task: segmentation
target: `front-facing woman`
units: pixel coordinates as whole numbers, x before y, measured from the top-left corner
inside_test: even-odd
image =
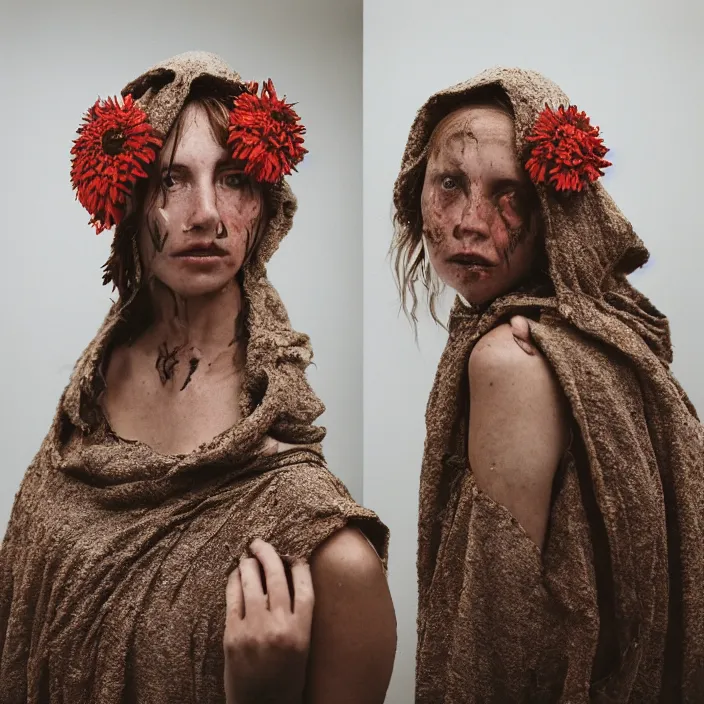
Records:
[[[312,424],[324,409],[304,377],[312,353],[307,336],[292,330],[283,304],[266,277],[265,265],[291,226],[297,203],[284,178],[305,155],[299,118],[268,81],[259,92],[211,54],[189,52],[154,67],[125,87],[121,100],[99,101],[87,112],[72,151],[72,182],[97,231],[117,226],[104,280],[114,284],[120,297],[76,366],[49,433],[21,483],[0,554],[0,703],[185,704],[271,702],[382,702],[391,673],[395,644],[395,623],[384,572],[388,535],[376,515],[358,506],[327,468],[319,445],[325,432]]]
[[[427,434],[420,490],[418,566],[419,600],[416,701],[426,704],[600,702],[635,704],[702,701],[704,685],[704,433],[690,402],[669,371],[672,353],[667,319],[627,281],[627,275],[647,261],[647,250],[597,179],[609,165],[599,131],[554,83],[535,73],[518,69],[495,69],[431,97],[419,112],[411,130],[395,191],[397,232],[394,245],[402,295],[416,302],[414,284],[420,280],[434,298],[439,280],[459,293],[450,317],[448,338],[426,412]]]

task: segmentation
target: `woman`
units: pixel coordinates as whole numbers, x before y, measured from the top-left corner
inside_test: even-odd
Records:
[[[609,164],[599,132],[554,83],[531,71],[496,68],[429,98],[412,126],[395,190],[396,232],[394,247],[401,296],[415,316],[417,281],[427,287],[432,311],[439,280],[459,293],[449,320],[449,340],[441,359],[426,413],[427,434],[420,489],[418,574],[419,600],[416,693],[417,702],[695,702],[704,693],[704,522],[704,433],[691,404],[668,370],[672,356],[668,321],[625,277],[648,259],[646,248],[598,181]]]
[[[307,336],[292,331],[284,306],[266,277],[265,265],[292,224],[296,202],[284,178],[305,155],[299,118],[267,82],[260,93],[212,54],[186,53],[154,67],[124,88],[121,101],[98,101],[87,113],[73,148],[72,181],[98,232],[117,225],[104,280],[115,284],[120,297],[78,363],[49,433],[21,484],[0,554],[0,702],[198,703],[215,702],[381,702],[389,682],[395,647],[395,621],[385,577],[388,531],[373,513],[358,506],[326,467],[319,445],[325,431],[311,424],[324,408],[304,378],[312,354]]]

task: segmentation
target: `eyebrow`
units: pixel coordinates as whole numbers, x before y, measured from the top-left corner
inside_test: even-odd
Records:
[[[453,169],[459,172],[464,172],[464,164],[462,159],[453,155],[441,155],[444,157],[442,166],[444,167],[448,166]]]
[[[464,163],[462,155],[458,155],[451,150],[447,149],[443,149],[440,145],[437,145],[431,154],[429,161],[433,161],[436,168],[445,169],[449,167],[459,171],[463,171]]]
[[[440,158],[435,160],[433,171],[442,172],[448,172],[460,174],[465,174],[464,163],[462,159],[451,154],[443,153]],[[487,180],[491,182],[494,187],[505,186],[512,186],[521,187],[525,185],[525,180],[518,175],[502,171],[492,174],[490,173]]]

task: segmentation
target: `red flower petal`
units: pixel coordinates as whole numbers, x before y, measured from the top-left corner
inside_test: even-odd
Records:
[[[98,100],[85,114],[72,148],[71,180],[78,200],[89,212],[97,234],[116,225],[121,221],[128,196],[138,179],[146,177],[145,167],[155,161],[157,152],[162,146],[162,140],[156,136],[148,122],[146,113],[135,104],[131,95],[127,95],[122,105],[111,97],[104,101]]]
[[[290,174],[303,159],[307,151],[303,146],[305,127],[299,123],[300,119],[292,105],[278,98],[271,80],[267,80],[262,87],[261,96],[257,96],[258,84],[252,83],[248,84],[248,91],[237,97],[230,115],[228,145],[232,150],[233,159],[245,162],[245,173],[260,182],[274,183],[284,176]]]
[[[612,165],[603,158],[608,151],[599,135],[599,128],[591,125],[589,119],[584,111],[578,112],[577,106],[571,105],[566,109],[562,105],[555,112],[546,104],[545,109],[540,113],[532,132],[526,137],[526,141],[535,144],[525,165],[532,180],[537,184],[546,182],[554,185],[557,191],[579,191],[605,174],[601,170]]]

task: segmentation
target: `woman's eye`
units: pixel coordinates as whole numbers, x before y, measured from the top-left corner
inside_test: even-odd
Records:
[[[247,184],[247,178],[245,174],[240,172],[233,173],[225,174],[224,181],[227,186],[231,188],[240,188]]]
[[[442,179],[442,188],[445,190],[454,190],[457,186],[456,181],[451,177],[447,176]]]
[[[165,188],[169,189],[173,187],[176,183],[171,173],[167,172],[162,176],[162,182]]]

